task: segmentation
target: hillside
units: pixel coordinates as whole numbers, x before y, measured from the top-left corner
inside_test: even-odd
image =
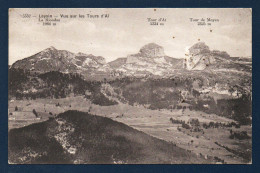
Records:
[[[142,132],[136,130],[122,123],[117,122],[107,118],[76,111],[68,111],[58,115],[58,116],[47,121],[27,126],[22,128],[9,130],[9,146],[8,150],[9,156],[9,163],[19,163],[17,164],[27,163],[40,164],[38,163],[53,164],[63,164],[78,163],[89,164],[93,163],[98,164],[122,164],[126,163],[131,164],[143,164],[147,163],[151,164],[188,163],[210,163],[210,160],[206,160],[201,157],[180,148],[173,144],[150,136]]]
[[[250,82],[246,78],[242,80],[230,81],[229,85],[227,85],[227,78],[220,76],[209,74],[206,73],[204,76],[200,76],[194,72],[193,75],[188,77],[183,74],[183,76],[174,76],[168,79],[152,79],[154,78],[145,79],[125,78],[109,82],[114,91],[108,90],[106,95],[111,95],[117,98],[123,102],[132,105],[142,105],[147,108],[156,110],[165,109],[171,110],[177,108],[184,103],[190,105],[190,109],[199,110],[208,113],[213,113],[217,115],[227,117],[235,120],[242,124],[250,124],[251,122],[250,118],[252,115],[251,111],[252,107],[252,96],[249,88],[246,88],[247,82],[250,87]]]
[[[53,71],[45,73],[36,73],[26,70],[11,68],[13,69],[9,69],[9,73],[8,88],[9,88],[8,93],[9,98],[15,98],[19,100],[26,99],[49,98],[63,98],[67,97],[71,95],[75,96],[80,95],[84,95],[86,98],[91,100],[94,104],[98,104],[104,106],[112,105],[118,103],[110,100],[106,97],[100,92],[101,82],[95,81],[90,81],[84,80],[82,76],[76,73],[62,73],[57,71]]]
[[[18,69],[9,69],[9,99],[15,98],[19,100],[26,99],[49,98],[65,98],[71,96],[83,96],[95,104],[103,106],[115,105],[120,102],[132,105],[143,105],[150,109],[173,109],[183,102],[190,104],[194,109],[209,113],[214,113],[218,115],[234,119],[243,124],[250,124],[252,98],[251,78],[244,74],[240,74],[240,78],[234,73],[228,73],[220,72],[216,73],[204,72],[202,76],[200,71],[194,71],[191,74],[189,70],[168,78],[158,78],[148,77],[138,78],[128,77],[107,81],[94,81],[84,80],[82,75],[70,73],[66,74],[58,72],[48,72],[43,74],[33,73],[29,71]]]
[[[108,63],[109,64],[111,68],[115,69],[121,66],[126,63],[127,58],[119,58],[115,60]]]

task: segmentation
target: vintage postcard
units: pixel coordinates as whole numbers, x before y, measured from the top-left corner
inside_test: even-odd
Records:
[[[75,9],[65,8],[10,8],[9,13],[9,49],[8,92],[8,164],[252,164],[252,9],[246,8],[131,8],[83,8]]]

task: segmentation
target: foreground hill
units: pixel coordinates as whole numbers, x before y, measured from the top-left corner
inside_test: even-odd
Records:
[[[186,163],[210,163],[210,161],[198,156],[178,147],[173,144],[150,136],[144,133],[134,129],[124,124],[112,120],[108,118],[91,115],[90,114],[76,111],[67,111],[50,120],[36,124],[33,124],[22,128],[10,130],[9,135],[9,163],[49,163],[53,164],[66,163],[81,163],[85,164],[92,163],[110,164],[117,163],[124,163],[133,164],[138,163],[142,164],[149,163],[161,163],[165,164]]]

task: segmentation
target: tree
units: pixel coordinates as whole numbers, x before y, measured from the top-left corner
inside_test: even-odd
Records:
[[[35,116],[38,117],[38,114],[34,108],[33,111],[32,111]]]

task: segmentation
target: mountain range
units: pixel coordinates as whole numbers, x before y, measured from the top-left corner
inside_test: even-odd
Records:
[[[84,76],[108,76],[112,77],[125,76],[143,76],[148,75],[165,76],[173,74],[179,71],[202,71],[206,70],[215,71],[227,71],[241,72],[243,71],[251,73],[252,69],[251,65],[252,61],[248,58],[233,58],[225,52],[216,50],[211,51],[207,45],[203,42],[198,42],[188,49],[185,58],[175,58],[165,55],[163,47],[153,43],[142,46],[138,53],[119,58],[113,61],[107,63],[104,57],[99,56],[95,56],[91,54],[85,54],[80,52],[76,54],[65,50],[58,50],[53,47],[48,48],[36,54],[24,59],[16,61],[10,68],[15,68],[24,69],[37,72],[44,73],[52,71],[59,71],[65,73],[78,73]]]
[[[122,109],[121,105],[136,107],[158,111],[177,111],[182,109],[182,116],[185,109],[189,112],[196,111],[205,112],[209,117],[213,114],[235,120],[241,125],[252,125],[252,58],[232,57],[224,51],[212,50],[203,42],[199,42],[190,47],[185,54],[185,58],[174,58],[166,55],[162,46],[152,43],[143,46],[137,53],[122,57],[107,63],[104,57],[81,53],[74,53],[64,50],[58,50],[52,46],[34,55],[15,62],[8,70],[8,95],[10,103],[16,103],[13,107],[14,112],[9,113],[9,118],[14,118],[15,114],[26,118],[27,111],[20,111],[19,103],[23,108],[31,105],[33,115],[38,116],[37,112],[47,114],[50,118],[44,122],[36,123],[24,127],[11,129],[8,135],[8,153],[9,163],[24,164],[55,164],[114,164],[137,164],[212,163],[219,162],[219,158],[210,156],[213,152],[205,158],[198,147],[199,155],[194,154],[191,150],[182,149],[175,144],[155,138],[135,129],[111,119],[90,114],[91,107],[102,106],[103,110],[116,109],[116,105]],[[42,111],[37,101],[49,106],[54,103],[52,99],[59,101],[54,108],[63,110],[62,101],[72,102],[80,97],[91,104],[87,113],[74,111],[74,105],[68,105],[68,109],[73,109],[56,115],[52,113],[52,109]],[[155,127],[152,122],[148,126],[157,128],[158,121]],[[157,116],[163,119],[163,114],[149,116]],[[131,118],[138,115],[132,113]],[[191,128],[186,130],[191,133]],[[83,107],[88,107],[83,103]]]

